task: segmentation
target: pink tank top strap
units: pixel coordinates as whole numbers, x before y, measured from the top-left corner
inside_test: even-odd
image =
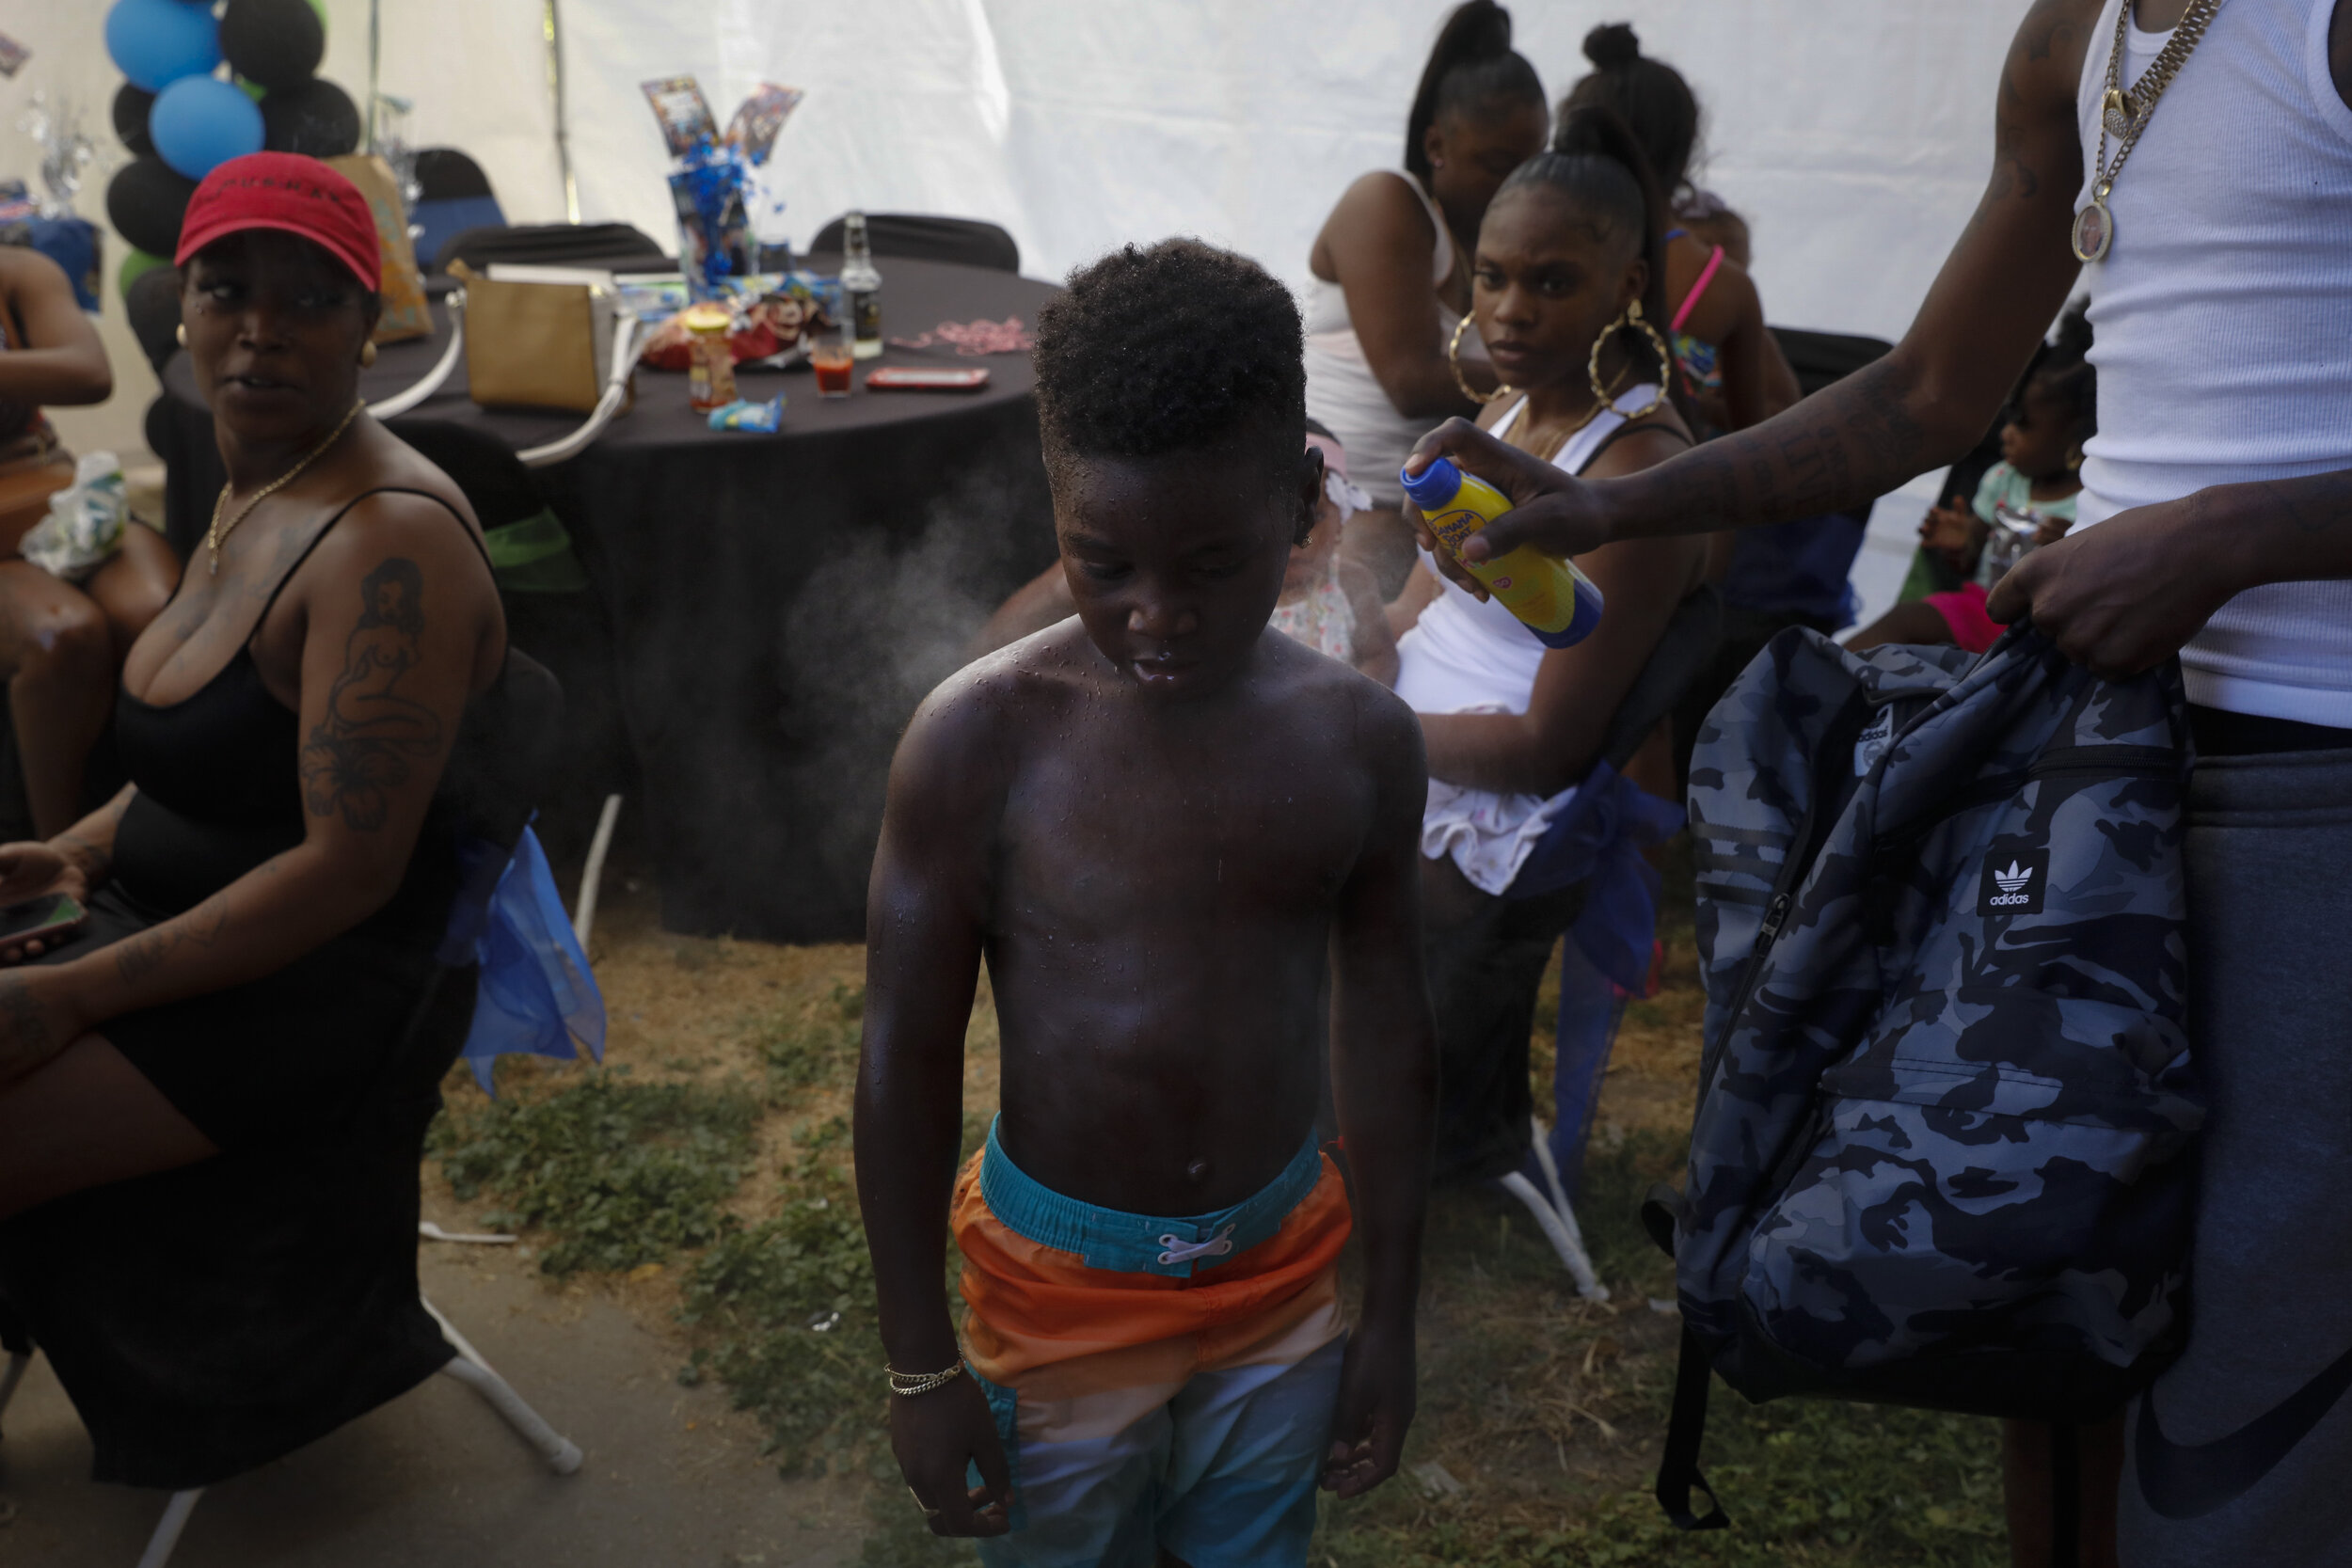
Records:
[[[1713,249],[1693,285],[1675,313],[1669,327],[1670,332],[1680,332],[1696,306],[1717,274],[1724,259],[1725,252],[1723,246],[1717,245]]]

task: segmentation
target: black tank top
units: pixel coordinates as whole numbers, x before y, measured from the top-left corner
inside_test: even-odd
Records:
[[[420,495],[447,508],[478,550],[481,544],[445,499],[422,490],[381,486],[354,498],[321,529],[272,592],[245,643],[215,677],[189,697],[167,705],[152,705],[119,690],[116,736],[124,766],[136,790],[116,832],[114,885],[144,912],[159,919],[181,913],[306,837],[306,814],[298,779],[299,718],[266,689],[250,648],[286,584],[351,508],[373,494]],[[403,882],[389,902],[356,930],[406,945],[437,945],[458,884],[453,814],[437,795],[427,814]]]

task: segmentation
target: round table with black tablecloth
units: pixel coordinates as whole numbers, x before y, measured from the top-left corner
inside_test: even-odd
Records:
[[[946,345],[859,362],[853,397],[821,401],[807,371],[738,372],[745,399],[787,395],[783,430],[773,436],[714,432],[688,407],[688,377],[640,368],[634,405],[582,454],[535,476],[575,540],[611,629],[612,683],[643,796],[628,804],[649,821],[668,928],[788,941],[854,940],[862,934],[866,882],[895,739],[922,694],[957,666],[959,650],[1004,595],[1052,560],[1052,525],[1026,355],[961,356]],[[896,259],[883,265],[885,332],[913,339],[946,322],[1018,317],[1030,327],[1054,287],[998,271]],[[186,557],[207,523],[223,474],[186,355],[167,363],[149,437],[167,466],[168,532]],[[476,408],[460,368],[441,392],[401,419],[471,422],[525,450],[577,429],[580,416]],[[868,392],[864,375],[880,365],[987,367],[991,384],[979,393]],[[385,400],[421,379],[445,347],[438,313],[435,339],[386,347],[361,382],[364,396]]]

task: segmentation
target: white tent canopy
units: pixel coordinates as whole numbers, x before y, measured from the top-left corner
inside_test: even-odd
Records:
[[[581,218],[627,220],[673,245],[662,143],[637,84],[660,74],[697,74],[721,119],[763,79],[806,88],[808,100],[779,138],[772,180],[796,242],[848,207],[990,217],[1014,233],[1028,274],[1051,277],[1117,244],[1187,231],[1249,253],[1301,288],[1310,242],[1332,202],[1357,173],[1399,163],[1406,106],[1447,0],[377,0],[379,88],[412,102],[415,141],[463,148],[481,162],[513,221],[560,221],[566,214],[549,74],[548,16],[560,18],[570,152]],[[1521,0],[1518,40],[1556,99],[1584,71],[1580,40],[1598,21],[1631,19],[1647,52],[1679,66],[1707,107],[1705,181],[1752,221],[1758,284],[1776,324],[1899,335],[1972,208],[1990,164],[1996,73],[2026,0],[1931,7],[1919,0]],[[32,63],[0,88],[0,172],[31,171],[36,157],[14,123],[33,88],[72,97],[114,157],[105,111],[119,78],[103,52],[100,1],[0,0],[0,29],[34,49]],[[108,409],[67,420],[71,439],[132,451],[151,384],[109,300],[119,390]],[[369,0],[331,0],[327,74],[363,101],[370,74]],[[103,221],[103,165],[81,198],[83,214]]]

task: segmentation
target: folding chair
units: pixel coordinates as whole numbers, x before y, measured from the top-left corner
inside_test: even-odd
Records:
[[[1581,1159],[1592,1107],[1614,1035],[1613,1010],[1604,1028],[1572,1037],[1573,998],[1568,977],[1583,961],[1573,931],[1563,940],[1564,980],[1555,1071],[1555,1105],[1562,1131],[1568,1134],[1565,1150],[1554,1148],[1552,1132],[1538,1117],[1532,1121],[1533,1153],[1544,1184],[1540,1187],[1523,1170],[1504,1174],[1499,1184],[1529,1209],[1584,1298],[1606,1302],[1610,1294],[1594,1271],[1569,1196],[1576,1165],[1564,1182],[1561,1167],[1565,1158]],[[1711,660],[1722,623],[1722,605],[1711,588],[1703,587],[1681,602],[1604,733],[1599,776],[1614,780]],[[1548,835],[1513,885],[1544,876],[1547,851],[1556,852],[1553,835]]]
[[[38,1345],[45,1350],[99,1448],[94,1478],[172,1492],[138,1568],[164,1568],[202,1491],[317,1439],[440,1372],[470,1386],[561,1475],[579,1470],[581,1451],[535,1413],[417,1290],[418,1169],[443,1074],[461,1050],[473,1009],[471,954],[496,888],[554,766],[563,721],[561,686],[529,657],[512,650],[497,687],[469,705],[443,787],[469,848],[448,938],[381,1073],[347,1119],[301,1148],[255,1161],[231,1152],[194,1165],[72,1196],[0,1227],[0,1412]],[[327,1245],[329,1228],[360,1238],[355,1247]],[[290,1285],[304,1308],[280,1311]],[[275,1318],[250,1310],[266,1300]]]
[[[410,218],[416,229],[414,252],[429,267],[448,242],[467,230],[505,228],[507,220],[484,171],[472,158],[457,149],[433,148],[419,150],[415,159],[415,178],[419,193]]]
[[[1021,262],[1016,240],[1000,226],[985,220],[924,214],[877,213],[866,214],[869,244],[874,256],[945,261],[1017,273]],[[811,253],[836,256],[842,251],[845,219],[837,216],[820,230],[809,247]]]

